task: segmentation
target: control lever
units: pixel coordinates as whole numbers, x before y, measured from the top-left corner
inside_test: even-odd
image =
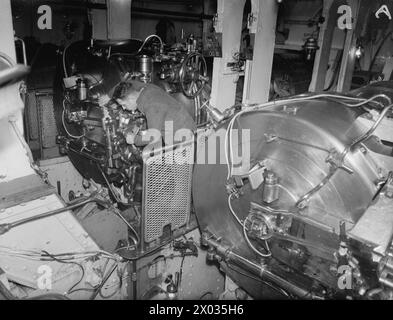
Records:
[[[91,195],[91,196],[87,197],[83,200],[78,199],[78,201],[67,206],[62,208],[57,209],[43,213],[34,216],[19,220],[9,223],[0,224],[0,235],[4,234],[13,228],[31,222],[52,216],[62,213],[66,211],[73,210],[89,203],[94,202],[101,206],[105,208],[110,208],[110,203],[104,200],[97,197],[97,191]]]

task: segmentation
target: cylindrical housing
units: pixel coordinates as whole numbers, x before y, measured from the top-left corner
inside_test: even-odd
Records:
[[[151,74],[153,71],[153,59],[150,57],[146,55],[144,55],[139,58],[139,72],[142,74],[141,81],[145,82],[149,82],[151,78]]]
[[[265,180],[264,182],[262,198],[265,203],[271,203],[279,199],[279,192],[278,179],[275,173],[269,170],[266,174]]]
[[[77,81],[78,99],[81,101],[83,101],[87,99],[87,86],[85,80],[81,79],[80,79],[78,80]]]

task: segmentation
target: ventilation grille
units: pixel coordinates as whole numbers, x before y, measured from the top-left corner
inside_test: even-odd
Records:
[[[56,137],[58,133],[55,118],[53,102],[53,98],[50,94],[46,96],[41,96],[37,100],[41,109],[41,120],[42,136],[42,140],[43,148],[50,148],[57,147],[56,142]]]
[[[194,144],[190,142],[174,146],[156,151],[154,155],[144,159],[144,195],[143,200],[144,238],[147,243],[151,242],[162,236],[164,227],[169,226],[172,231],[186,225],[189,219],[191,203],[191,193],[192,165],[194,157]]]

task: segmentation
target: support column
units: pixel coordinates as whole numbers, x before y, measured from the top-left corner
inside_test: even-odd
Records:
[[[122,40],[131,38],[131,8],[132,0],[107,0],[107,15],[108,35],[108,39],[113,40]]]
[[[333,38],[334,32],[337,25],[338,14],[337,13],[339,6],[348,4],[346,0],[323,0],[323,10],[322,15],[325,19],[325,21],[322,25],[319,33],[318,44],[319,48],[316,53],[314,63],[312,78],[309,88],[309,92],[320,92],[324,90],[325,86],[326,76],[330,57]]]
[[[337,88],[337,92],[345,92],[351,90],[351,85],[356,59],[355,53],[356,49],[356,43],[357,39],[356,30],[358,25],[360,4],[360,0],[349,0],[349,4],[352,9],[352,13],[354,17],[353,21],[353,25],[352,29],[348,30],[345,39],[343,54],[338,81]]]
[[[97,4],[106,4],[107,8],[106,10],[96,9],[91,9],[90,13],[93,29],[93,39],[104,40],[122,40],[131,38],[131,10],[132,0],[97,0]]]
[[[211,100],[212,105],[221,111],[233,105],[235,101],[236,88],[236,84],[238,73],[232,71],[227,65],[228,63],[233,61],[233,55],[240,51],[240,46],[242,22],[245,0],[217,0],[217,17],[215,29],[217,33],[222,33],[222,48],[223,58],[214,58],[212,87]]]
[[[277,0],[252,0],[252,8],[251,17],[249,25],[250,33],[254,35],[254,46],[253,61],[247,62],[245,76],[245,81],[243,95],[243,102],[248,103],[261,103],[268,102],[271,79],[275,42],[275,34],[278,9],[278,4]]]

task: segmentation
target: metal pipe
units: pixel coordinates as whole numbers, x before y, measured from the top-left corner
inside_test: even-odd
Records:
[[[90,197],[77,203],[72,204],[65,207],[46,212],[35,216],[15,221],[16,222],[1,224],[0,227],[0,235],[4,234],[13,228],[31,222],[52,216],[71,210],[73,210],[77,208],[85,205],[89,203],[94,202],[98,203],[107,208],[108,204],[108,203],[93,196]]]
[[[16,37],[15,36],[15,41],[16,41],[20,42],[22,46],[23,62],[24,65],[27,66],[27,61],[26,48],[24,40],[20,38]]]
[[[292,294],[301,298],[308,298],[312,299],[314,298],[319,298],[308,290],[302,288],[284,279],[268,270],[266,266],[257,264],[242,256],[236,253],[222,244],[213,239],[205,239],[204,240],[208,245],[216,250],[218,256],[222,259],[227,263],[231,263],[231,262],[261,278],[262,280],[271,282],[278,286],[284,290]]]

